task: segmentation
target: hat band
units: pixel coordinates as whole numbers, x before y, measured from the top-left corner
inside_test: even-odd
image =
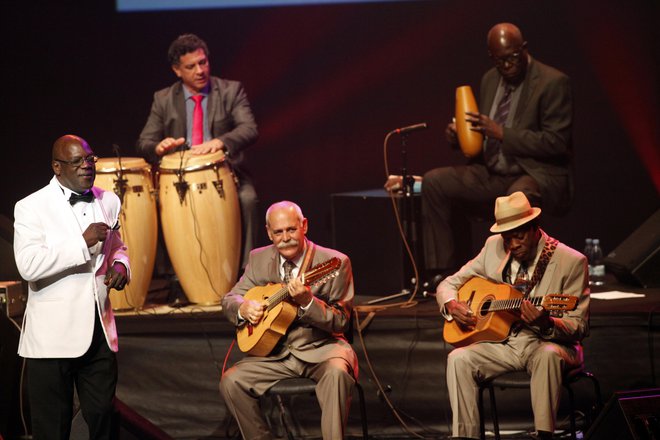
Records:
[[[530,210],[520,213],[507,217],[499,219],[496,219],[496,223],[497,225],[501,225],[507,223],[526,217],[533,214],[533,209],[528,209]]]

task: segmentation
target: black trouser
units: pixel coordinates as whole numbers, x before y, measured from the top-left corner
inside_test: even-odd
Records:
[[[465,229],[463,233],[469,234],[469,226],[452,220],[457,208],[465,212],[472,211],[488,213],[488,221],[494,220],[492,216],[495,198],[518,191],[524,192],[532,206],[541,206],[541,194],[539,184],[531,177],[527,175],[503,176],[489,173],[485,166],[478,164],[472,165],[437,168],[426,173],[423,178],[422,189],[422,222],[426,269],[430,271],[441,271],[445,269],[455,269],[474,256],[469,254],[469,250],[456,248],[465,246],[465,242],[455,243],[459,238],[456,233],[461,226]],[[468,252],[468,255],[457,255],[457,251]]]
[[[113,401],[118,377],[116,355],[109,349],[97,314],[95,321],[94,333],[90,347],[83,356],[76,358],[57,358],[27,359],[28,377],[28,388],[30,403],[33,439],[38,440],[54,439],[69,440],[73,411],[73,390],[75,384],[83,416],[89,428],[89,440],[100,439],[111,440]]]

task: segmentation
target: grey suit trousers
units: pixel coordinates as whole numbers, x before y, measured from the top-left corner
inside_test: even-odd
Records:
[[[316,393],[322,412],[321,427],[323,440],[342,440],[348,416],[352,389],[355,383],[351,367],[343,358],[333,358],[318,364],[307,363],[290,354],[282,359],[253,361],[248,359],[237,364],[225,372],[220,382],[220,391],[229,410],[238,423],[243,438],[247,440],[264,440],[274,438],[269,431],[259,405],[259,398],[280,379],[302,377],[308,377],[317,382]]]
[[[447,376],[447,383],[453,415],[452,424],[452,435],[456,437],[479,438],[480,434],[479,416],[477,404],[479,382],[490,379],[510,371],[527,371],[531,377],[530,386],[531,400],[536,431],[553,432],[560,398],[563,372],[583,364],[583,350],[542,340],[530,330],[524,328],[517,335],[513,335],[504,343],[476,343],[469,346],[455,349],[448,355]]]

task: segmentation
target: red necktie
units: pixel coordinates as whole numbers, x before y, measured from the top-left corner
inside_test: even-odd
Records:
[[[203,143],[203,111],[202,107],[201,102],[204,97],[203,95],[195,95],[191,97],[195,103],[193,114],[192,133],[192,145],[197,145]]]

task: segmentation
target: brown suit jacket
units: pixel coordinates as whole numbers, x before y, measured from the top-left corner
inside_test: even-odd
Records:
[[[357,359],[354,351],[344,337],[344,333],[349,328],[354,292],[353,280],[350,260],[347,256],[337,251],[316,245],[308,241],[308,251],[313,246],[315,250],[310,268],[333,257],[338,257],[342,263],[337,276],[324,284],[312,288],[314,299],[309,309],[293,322],[282,341],[282,349],[275,354],[268,357],[246,356],[242,361],[267,360],[275,360],[283,358],[290,353],[301,360],[311,363],[319,363],[334,357],[341,357],[351,365],[357,378]],[[222,306],[226,318],[235,325],[242,325],[238,320],[238,310],[244,300],[243,295],[253,287],[282,282],[279,272],[279,254],[275,246],[269,245],[252,251],[244,274],[232,290],[223,297]]]

